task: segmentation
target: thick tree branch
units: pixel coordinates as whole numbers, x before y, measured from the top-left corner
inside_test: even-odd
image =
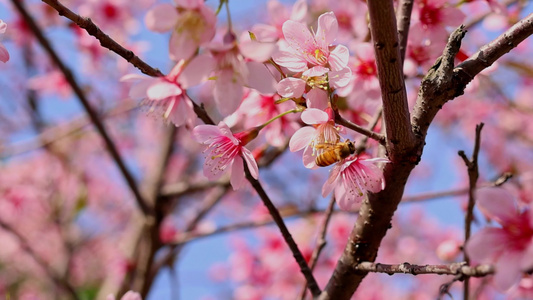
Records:
[[[41,45],[45,50],[52,60],[60,70],[83,106],[97,130],[102,137],[108,150],[121,172],[129,187],[133,193],[138,204],[143,213],[148,216],[153,214],[152,210],[147,204],[145,200],[142,196],[133,177],[124,163],[117,149],[95,110],[94,110],[82,89],[78,84],[69,68],[62,61],[31,16],[24,7],[21,1],[15,0],[11,0],[17,10],[22,16]]]
[[[313,297],[317,297],[321,292],[319,287],[306,261],[293,238],[292,237],[281,216],[278,210],[267,195],[259,181],[253,178],[246,163],[243,158],[244,164],[244,168],[247,179],[258,194],[280,230],[285,241],[289,247],[294,257],[300,268],[301,273],[303,274],[307,282],[307,285]]]
[[[406,50],[411,18],[411,16],[414,0],[400,0],[398,4],[397,17],[398,36],[399,36],[400,51],[402,66],[405,59]]]
[[[382,239],[390,226],[392,217],[402,197],[405,185],[412,170],[419,160],[423,150],[427,131],[434,117],[445,102],[461,94],[469,81],[477,74],[506,52],[510,50],[509,46],[515,46],[533,32],[532,15],[511,28],[494,42],[483,48],[481,52],[454,69],[453,64],[455,54],[459,51],[461,40],[465,33],[463,27],[458,28],[451,36],[442,57],[438,59],[423,81],[420,89],[412,118],[413,127],[417,140],[411,148],[407,147],[403,153],[393,148],[388,149],[391,163],[385,165],[383,173],[386,184],[384,191],[374,194],[369,194],[367,199],[363,201],[356,224],[350,235],[348,243],[327,285],[319,299],[349,299],[353,294],[365,276],[366,272],[354,272],[354,267],[361,261],[374,261]],[[376,7],[375,3],[369,0],[369,8],[385,10],[386,15],[392,15],[388,8]],[[390,124],[387,115],[386,105],[392,104],[384,101],[384,114],[386,126]],[[375,48],[379,52],[381,44],[377,43]],[[377,27],[391,26],[383,23]],[[502,39],[510,42],[508,44],[502,43]],[[470,74],[472,77],[464,76],[458,74]],[[387,134],[391,129],[387,127]],[[396,112],[402,114],[401,110]]]
[[[403,153],[414,144],[414,136],[412,132],[408,107],[407,96],[402,67],[402,61],[400,52],[395,13],[392,0],[368,0],[368,5],[370,20],[370,29],[375,52],[383,105],[383,114],[385,126],[387,142],[387,150],[389,154],[389,159],[394,162],[401,158]]]

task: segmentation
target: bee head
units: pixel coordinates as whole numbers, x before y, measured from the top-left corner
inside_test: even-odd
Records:
[[[348,139],[349,140],[346,140],[347,145],[349,150],[351,154],[355,153],[356,149],[354,144]]]

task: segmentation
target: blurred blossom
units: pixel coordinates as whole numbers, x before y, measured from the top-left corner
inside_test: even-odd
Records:
[[[4,63],[8,61],[10,57],[8,52],[4,45],[0,43],[0,61],[4,62]],[[3,21],[0,18],[0,36],[6,32],[7,28],[7,24]]]
[[[533,267],[533,214],[531,214],[531,206],[522,211],[517,208],[517,200],[507,191],[500,188],[484,188],[477,191],[477,203],[479,208],[487,217],[496,221],[502,227],[487,227],[474,234],[468,241],[466,245],[466,250],[472,260],[485,263],[494,263],[496,270],[494,277],[494,283],[497,288],[503,291],[507,290],[519,281],[523,272],[531,271]]]

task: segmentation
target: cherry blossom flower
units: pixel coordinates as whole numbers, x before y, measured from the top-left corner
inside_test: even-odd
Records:
[[[533,214],[531,214],[531,206],[526,210],[520,211],[516,205],[516,199],[506,190],[499,188],[484,188],[477,191],[477,203],[480,209],[488,217],[495,220],[502,227],[487,227],[474,234],[468,241],[466,245],[466,250],[469,256],[475,261],[495,264],[496,272],[494,276],[494,283],[497,288],[504,291],[508,289],[520,280],[522,273],[529,271],[533,268]]]
[[[390,162],[384,158],[372,158],[364,153],[357,156],[353,155],[338,163],[331,169],[328,179],[322,189],[322,194],[325,198],[334,189],[336,202],[342,210],[349,211],[353,211],[357,210],[367,191],[374,193],[381,191],[385,186],[382,170],[374,164]]]
[[[284,112],[293,109],[295,105],[289,101],[276,104],[275,102],[280,98],[277,94],[271,95],[263,95],[251,89],[244,99],[242,104],[237,112],[244,121],[245,128],[248,128],[261,125]],[[267,143],[276,147],[281,147],[286,141],[287,137],[292,135],[296,130],[300,128],[297,116],[290,114],[282,117],[268,125],[261,131],[264,135]]]
[[[460,25],[464,20],[466,16],[461,10],[449,4],[447,0],[423,0],[415,2],[418,4],[417,9],[413,10],[413,22],[411,28],[419,26],[425,30],[429,31],[428,34],[436,41],[440,39],[446,40],[448,35],[445,28],[449,26],[454,28]]]
[[[331,71],[327,68],[321,66],[317,66],[304,71],[301,78],[290,77],[282,79],[277,86],[277,92],[283,97],[300,99],[306,91],[307,95],[307,107],[311,108],[326,109],[329,103],[327,92],[328,87],[337,88],[346,86],[350,82],[351,72],[349,68],[344,68],[339,71]]]
[[[299,0],[294,3],[291,12],[282,4],[276,0],[271,0],[267,2],[268,19],[270,24],[257,24],[253,26],[251,30],[259,41],[276,41],[283,37],[282,27],[284,22],[290,19],[297,22],[303,22],[307,15],[308,7],[305,0]]]
[[[9,59],[10,57],[8,52],[4,45],[0,43],[0,61],[4,62],[5,64]],[[5,33],[7,29],[7,25],[4,21],[0,20],[0,34],[4,34]]]
[[[381,98],[381,94],[377,74],[377,67],[375,61],[374,49],[370,43],[359,43],[350,48],[355,53],[354,57],[350,57],[349,64],[351,71],[350,75],[353,74],[349,83],[340,87],[338,93],[340,97],[348,96],[348,100],[352,109],[357,106],[361,99],[366,99],[366,102],[373,100],[378,100]]]
[[[207,46],[212,54],[200,54],[197,58],[200,60],[216,61],[214,67],[210,69],[213,73],[211,78],[215,79],[213,94],[215,102],[222,115],[226,116],[236,111],[241,103],[244,95],[243,88],[245,86],[252,88],[263,94],[274,94],[276,81],[267,67],[262,63],[270,57],[275,45],[271,43],[262,43],[250,41],[249,35],[244,35],[240,38],[244,40],[240,45],[235,41],[227,43],[214,42]]]
[[[239,133],[233,134],[230,129],[224,122],[220,122],[218,126],[210,125],[199,125],[194,128],[192,133],[195,140],[208,146],[205,151],[209,152],[204,165],[203,171],[205,176],[210,180],[215,180],[221,177],[225,171],[231,169],[231,175],[230,182],[234,190],[240,189],[244,181],[244,171],[243,158],[248,166],[248,167],[253,178],[258,179],[258,166],[250,150],[244,147],[249,142],[257,136],[258,132],[256,128]]]
[[[330,143],[335,143],[340,140],[339,130],[335,125],[333,118],[333,112],[329,107],[326,112],[319,109],[309,108],[304,111],[301,116],[302,121],[305,123],[314,126],[306,126],[299,129],[291,138],[289,143],[290,151],[295,152],[304,149],[303,158],[304,167],[313,169],[317,167],[315,161],[315,155],[317,154],[315,146],[319,144]]]
[[[175,0],[177,8],[170,4],[160,4],[156,6],[148,12],[145,18],[145,23],[149,29],[158,32],[165,32],[173,29],[170,39],[169,48],[170,58],[176,61],[190,58],[202,44],[209,42],[215,35],[216,16],[212,9],[205,5],[203,0]]]
[[[304,24],[295,21],[289,20],[285,22],[282,29],[285,39],[288,44],[288,49],[279,51],[274,54],[273,58],[276,63],[294,72],[301,72],[306,70],[310,66],[325,66],[330,68],[335,71],[339,71],[347,66],[349,57],[349,53],[348,48],[342,45],[337,45],[331,50],[330,46],[335,40],[337,35],[338,27],[337,19],[332,12],[328,12],[321,15],[318,20],[318,25],[317,32],[313,34],[309,30]]]
[[[168,119],[177,126],[179,126],[195,118],[192,102],[184,93],[185,89],[198,84],[206,80],[214,62],[212,60],[195,58],[185,66],[185,61],[180,61],[171,71],[168,75],[162,77],[148,78],[142,75],[134,74],[129,74],[122,77],[121,81],[128,82],[133,82],[137,83],[130,88],[130,97],[134,99],[144,99],[146,104],[151,106],[150,112],[157,111],[162,115],[164,119]]]

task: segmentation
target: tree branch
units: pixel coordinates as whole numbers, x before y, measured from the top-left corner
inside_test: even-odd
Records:
[[[316,245],[309,262],[309,266],[312,272],[313,271],[318,261],[321,252],[326,245],[326,241],[325,237],[327,232],[327,228],[332,215],[334,211],[335,198],[333,194],[330,199],[329,203],[325,212],[323,221],[319,229],[319,233],[317,239]],[[300,294],[300,300],[304,300],[306,295],[307,290],[306,290],[305,285]]]
[[[405,85],[402,67],[402,60],[400,52],[395,13],[392,0],[367,0],[370,18],[370,28],[375,51],[378,74],[382,96],[383,108],[383,113],[387,142],[387,148],[390,160],[394,162],[398,160],[404,152],[414,144],[414,136],[412,132]]]
[[[313,297],[317,297],[321,292],[315,279],[307,263],[285,224],[279,212],[270,199],[259,182],[259,181],[251,176],[247,163],[243,160],[246,177],[258,194],[280,230],[285,241],[289,247],[294,257],[300,268],[301,273],[303,274],[307,282],[307,285]]]
[[[401,64],[403,68],[403,63],[405,59],[406,50],[407,44],[410,25],[411,16],[414,0],[400,0],[398,4],[397,17],[397,22],[399,41],[400,46]]]
[[[480,148],[481,131],[484,125],[483,123],[479,123],[476,127],[475,143],[471,161],[468,159],[464,151],[459,151],[459,155],[464,161],[467,168],[469,178],[468,203],[465,219],[464,228],[465,226],[464,246],[470,238],[471,232],[471,224],[474,217],[473,212],[475,201],[475,193],[477,181],[479,177],[478,164],[478,156]],[[463,298],[466,300],[470,299],[469,296],[469,278],[466,278],[464,282],[464,289]],[[469,265],[470,261],[468,254],[464,250],[464,256],[466,264]],[[463,250],[465,248],[463,245]]]
[[[117,149],[103,124],[100,120],[98,115],[92,107],[81,88],[78,84],[69,68],[66,66],[52,47],[50,43],[45,37],[41,30],[19,0],[11,0],[17,10],[22,16],[41,45],[45,50],[56,65],[64,75],[67,81],[80,101],[100,135],[101,135],[110,154],[120,170],[129,187],[133,193],[140,208],[146,216],[152,215],[153,213],[152,209],[148,206],[145,200],[142,196],[133,177],[124,163]]]
[[[367,137],[371,138],[379,142],[380,144],[385,145],[386,143],[386,138],[382,134],[375,132],[371,129],[364,128],[345,119],[337,113],[335,113],[335,122],[340,125],[344,126]]]
[[[353,294],[365,276],[366,272],[354,272],[354,268],[360,261],[374,261],[381,242],[391,224],[392,217],[402,197],[406,182],[411,172],[420,159],[424,146],[427,130],[435,115],[446,101],[460,95],[471,78],[458,76],[466,70],[478,72],[467,73],[473,76],[488,65],[479,61],[479,54],[466,61],[476,61],[477,63],[468,62],[460,67],[453,69],[453,60],[460,47],[461,40],[466,32],[461,26],[451,35],[443,56],[439,58],[423,81],[420,89],[412,118],[413,129],[417,139],[411,148],[407,147],[404,152],[396,152],[396,148],[387,149],[392,162],[385,165],[383,172],[385,183],[385,189],[375,194],[368,193],[368,198],[363,201],[359,212],[359,216],[353,229],[346,247],[338,262],[333,274],[319,299],[349,299]],[[507,31],[503,36],[515,46],[533,31],[531,15]],[[509,50],[509,44],[498,43],[492,42],[490,52],[486,47],[482,50],[492,55],[481,55],[485,62],[493,62],[504,53]],[[393,15],[389,7],[383,8],[370,0],[368,8],[385,10],[387,16]],[[393,105],[384,100],[384,114],[386,126],[390,126],[386,105]],[[378,27],[387,27],[391,25],[381,23]],[[402,109],[395,112],[402,115]],[[382,46],[378,41],[376,48]],[[479,63],[482,67],[478,68]]]
[[[362,272],[385,273],[391,275],[397,273],[417,275],[426,274],[449,275],[461,275],[467,277],[483,277],[494,273],[494,267],[491,265],[479,265],[475,267],[469,267],[464,262],[460,263],[454,263],[447,265],[412,265],[408,263],[393,265],[369,262],[362,262],[354,267],[357,272]]]

